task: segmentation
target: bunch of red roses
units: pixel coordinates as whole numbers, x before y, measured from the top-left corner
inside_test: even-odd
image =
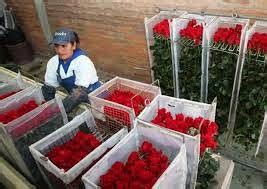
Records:
[[[75,165],[86,156],[101,144],[101,143],[94,135],[85,133],[81,131],[77,131],[79,132],[70,140],[62,145],[57,146],[47,153],[46,155],[58,168],[63,169],[65,170],[63,171],[67,171]]]
[[[180,34],[181,38],[187,38],[193,40],[196,45],[199,45],[201,43],[202,39],[203,32],[203,28],[202,24],[198,24],[196,20],[194,19],[192,19],[192,21],[191,19],[187,25],[187,27],[181,30],[180,29]]]
[[[248,49],[254,51],[254,52],[258,52],[258,51],[264,54],[267,54],[267,34],[265,33],[261,33],[255,32],[257,33],[254,33],[250,40],[248,42]]]
[[[225,27],[221,27],[216,31],[214,35],[213,40],[216,43],[224,43],[230,45],[238,45],[238,47],[240,43],[240,39],[242,30],[242,25],[238,24],[234,27],[228,27],[230,28]]]
[[[138,116],[144,108],[145,106],[145,101],[140,95],[136,95],[133,93],[129,91],[125,91],[115,90],[105,99],[107,100],[118,103],[120,104],[134,109],[135,116]],[[107,106],[105,106],[104,109],[104,113],[119,120],[124,122],[125,124],[130,125],[130,118],[129,113],[128,113],[125,111],[111,107]]]
[[[156,150],[150,142],[146,141],[140,146],[139,152],[135,151],[130,154],[127,161],[125,165],[121,162],[115,162],[112,166],[108,171],[108,172],[100,177],[100,186],[104,189],[151,189],[161,175],[167,168],[169,165],[169,161],[168,157],[161,152]]]
[[[59,106],[55,107],[48,106],[40,112],[35,116],[25,122],[24,122],[10,131],[10,135],[14,138],[17,138],[21,136],[29,131],[42,125],[43,124],[47,123],[48,120],[55,116],[59,116],[58,115],[60,112]]]
[[[170,36],[169,21],[166,19],[163,20],[155,25],[153,28],[153,33],[158,34],[156,35],[160,35],[164,37],[169,38]]]
[[[1,114],[0,115],[0,122],[4,123],[5,124],[6,124],[18,118],[31,111],[39,106],[35,101],[36,100],[29,100],[29,101],[23,104],[18,108],[14,110],[11,110],[5,113]]]
[[[19,91],[6,93],[1,95],[0,96],[0,100],[2,100],[8,97],[13,95],[14,94],[15,94],[20,91],[21,91],[20,89]]]
[[[217,132],[218,128],[218,125],[214,122],[207,120],[202,117],[193,118],[185,115],[181,113],[175,115],[175,118],[172,117],[171,113],[166,110],[165,108],[162,108],[158,110],[158,114],[156,116],[151,122],[160,126],[163,127],[179,132],[191,135],[193,135],[191,131],[194,130],[200,130],[201,137],[200,152],[202,155],[204,151],[205,152],[206,148],[210,148],[214,150],[215,150],[217,146],[217,141],[216,143],[215,136],[219,133]]]
[[[135,115],[138,116],[144,108],[145,106],[145,101],[140,95],[136,95],[133,93],[129,91],[126,91],[114,90],[109,96],[106,100],[107,100],[121,104],[134,109]]]

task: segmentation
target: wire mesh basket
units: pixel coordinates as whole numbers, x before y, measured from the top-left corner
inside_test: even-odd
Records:
[[[194,188],[196,183],[198,166],[200,150],[200,134],[192,136],[179,132],[161,127],[150,122],[156,117],[156,116],[160,108],[164,108],[173,115],[177,114],[182,113],[187,116],[190,116],[194,118],[201,116],[202,117],[209,120],[214,121],[215,117],[216,107],[216,99],[212,104],[208,104],[181,99],[179,99],[162,95],[159,95],[152,101],[150,105],[145,108],[144,110],[137,118],[138,121],[149,125],[153,125],[162,128],[163,130],[167,130],[180,136],[184,137],[185,143],[187,150],[187,160],[188,165],[187,187]]]
[[[124,78],[116,77],[111,80],[107,82],[91,93],[89,95],[89,99],[92,106],[99,111],[104,113],[128,126],[130,128],[132,128],[134,119],[136,116],[133,108],[129,107],[113,102],[106,100],[112,93],[113,91],[117,90],[124,91],[128,91],[136,95],[133,98],[139,95],[144,99],[146,104],[149,104],[157,95],[161,94],[160,87],[135,81],[126,79]]]
[[[51,189],[52,188],[77,188],[82,187],[81,176],[86,171],[107,153],[111,149],[128,133],[126,128],[122,124],[111,118],[107,119],[108,116],[103,114],[102,119],[100,119],[93,114],[98,111],[96,110],[92,111],[92,109],[85,111],[81,114],[77,116],[70,122],[63,127],[54,132],[46,137],[35,143],[30,146],[30,150],[34,158],[40,169],[44,174]],[[68,170],[65,171],[56,166],[47,156],[47,153],[57,146],[64,144],[72,139],[79,131],[87,133],[92,134],[102,143],[100,145],[84,157],[76,164]],[[101,114],[100,112],[97,113]]]
[[[25,94],[21,94],[20,98],[14,99],[8,103],[1,106],[0,112],[3,113],[7,111],[18,107],[29,100],[33,99],[40,105],[33,110],[14,120],[6,124],[1,124],[0,129],[1,142],[1,146],[0,153],[26,176],[32,183],[39,184],[43,183],[42,177],[38,170],[34,161],[29,151],[28,146],[44,137],[63,125],[65,123],[67,123],[67,116],[64,109],[62,102],[57,96],[57,98],[46,103],[42,104],[43,100],[44,100],[39,87],[31,88],[25,90]]]
[[[154,185],[153,188],[185,188],[185,186],[187,171],[186,147],[183,143],[183,137],[175,135],[169,132],[147,124],[145,123],[136,122],[133,130],[110,151],[107,155],[91,168],[88,172],[83,175],[82,179],[84,183],[86,189],[100,188],[99,186],[100,176],[106,173],[111,167],[114,163],[119,161],[125,163],[127,160],[130,153],[134,151],[138,151],[139,148],[144,141],[150,142],[157,150],[161,150],[163,154],[167,156],[170,161],[170,165],[160,177]]]

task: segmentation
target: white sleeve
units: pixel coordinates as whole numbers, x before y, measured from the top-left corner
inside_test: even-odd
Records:
[[[45,84],[50,85],[54,87],[58,87],[59,85],[59,83],[57,79],[57,74],[58,60],[57,56],[52,57],[49,61],[48,60],[45,76]]]
[[[90,84],[93,84],[98,81],[98,78],[96,70],[93,63],[87,56],[82,55],[78,57],[77,58],[77,64],[75,71],[76,80],[75,81],[75,85],[80,86],[87,87],[85,88],[89,87]]]

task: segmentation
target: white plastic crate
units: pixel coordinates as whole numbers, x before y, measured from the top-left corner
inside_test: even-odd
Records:
[[[183,143],[184,139],[182,136],[175,135],[168,131],[160,129],[154,126],[151,126],[145,123],[140,123],[136,122],[133,130],[114,148],[87,172],[83,175],[82,179],[84,183],[86,189],[95,189],[99,188],[99,182],[100,176],[106,173],[116,161],[126,162],[128,158],[132,151],[137,151],[141,144],[145,141],[151,142],[156,149],[161,151],[172,161],[169,166],[156,182],[153,187],[154,188],[184,189],[186,187],[187,163],[186,152],[186,148]]]
[[[182,113],[187,116],[191,116],[191,117],[195,118],[200,116],[211,121],[215,121],[216,105],[216,99],[212,104],[208,104],[181,99],[166,96],[162,95],[159,95],[151,102],[137,118],[138,122],[146,123],[149,125],[156,125],[150,122],[156,117],[159,108],[164,108],[173,115],[177,114]],[[200,134],[196,135],[197,136],[192,136],[182,133],[161,127],[157,125],[155,126],[162,128],[163,130],[167,130],[185,138],[185,143],[187,150],[188,175],[187,180],[187,186],[190,188],[194,188],[196,183],[198,166],[200,150]]]
[[[175,18],[177,18],[182,15],[186,13],[186,11],[161,11],[158,14],[148,19],[149,18],[145,18],[144,25],[145,23],[145,27],[147,46],[148,53],[150,65],[151,69],[154,64],[154,58],[152,52],[150,48],[154,43],[153,33],[153,29],[155,25],[164,19],[168,19],[169,20]],[[152,69],[151,71],[151,77],[154,82],[154,74]],[[171,32],[171,24],[170,26],[170,34]]]
[[[182,86],[179,82],[179,78],[182,76],[179,76],[180,65],[181,51],[182,46],[181,45],[179,41],[181,39],[180,32],[183,29],[187,26],[190,20],[195,19],[197,23],[198,24],[202,24],[203,26],[202,40],[201,47],[202,45],[201,64],[201,80],[198,82],[201,82],[201,88],[199,88],[199,96],[201,101],[203,102],[206,100],[205,79],[205,70],[207,63],[207,51],[209,50],[207,47],[207,42],[206,31],[208,26],[218,18],[214,16],[203,16],[196,14],[187,14],[187,13],[182,15],[178,18],[173,19],[172,26],[172,38],[173,54],[174,62],[173,60],[174,72],[174,77],[176,82],[175,85],[175,89],[177,96],[178,97],[183,98],[185,97],[181,97],[181,87],[188,87],[186,86]],[[183,78],[186,79],[190,80],[190,78]]]
[[[126,128],[123,128],[122,125],[115,121],[111,122],[112,121],[101,120],[97,119],[89,110],[85,110],[82,114],[77,116],[70,122],[63,127],[54,132],[41,140],[33,144],[29,147],[32,154],[36,162],[40,165],[39,167],[46,175],[48,179],[48,184],[52,189],[55,185],[59,188],[77,188],[77,185],[81,185],[81,181],[79,177],[85,171],[97,160],[113,147],[128,133]],[[103,143],[99,146],[86,156],[79,162],[66,172],[64,170],[60,169],[49,160],[45,155],[54,147],[63,144],[71,139],[79,130],[84,130],[87,132],[93,134]]]
[[[111,80],[105,83],[97,89],[91,93],[89,94],[89,98],[90,102],[93,107],[101,112],[106,113],[115,119],[132,128],[134,119],[136,116],[133,108],[128,107],[117,103],[106,100],[105,99],[115,90],[129,91],[144,98],[146,103],[148,103],[152,101],[156,96],[161,94],[161,89],[157,86],[152,85],[139,82],[127,79],[118,77],[116,77]]]
[[[66,123],[67,123],[67,116],[61,100],[57,97],[49,102],[42,104],[43,98],[40,87],[31,87],[24,90],[19,97],[20,98],[13,99],[6,103],[0,105],[0,113],[4,113],[10,110],[17,108],[24,103],[32,99],[34,99],[40,106],[18,118],[6,124],[1,124],[0,126],[1,154],[6,158],[17,168],[29,179],[33,182],[38,182],[37,180],[41,179],[42,176],[38,177],[36,172],[38,170],[32,158],[28,148],[29,145],[39,140],[52,132]]]

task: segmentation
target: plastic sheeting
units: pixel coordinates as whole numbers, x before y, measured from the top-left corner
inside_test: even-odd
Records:
[[[173,61],[175,71],[174,72],[174,76],[176,83],[175,89],[178,97],[196,101],[206,101],[205,78],[205,70],[207,63],[207,57],[206,59],[208,49],[207,46],[206,28],[217,18],[213,16],[203,16],[195,14],[185,14],[177,18],[174,19],[172,25],[172,39],[174,62]],[[198,45],[193,44],[192,42],[185,44],[181,43],[180,31],[186,27],[188,23],[191,19],[195,19],[198,25],[202,24],[203,28],[202,39],[202,43]],[[195,78],[195,80],[192,79]]]
[[[249,20],[247,19],[230,18],[224,17],[220,17],[208,26],[206,32],[209,50],[207,54],[207,59],[208,65],[205,71],[206,73],[206,81],[207,99],[210,103],[216,96],[218,102],[217,106],[216,121],[220,127],[219,132],[221,134],[225,132],[228,124],[228,120],[231,109],[230,107],[232,98],[231,100],[232,95],[236,92],[237,88],[235,84],[238,80],[237,76],[240,71],[241,58],[243,45],[244,44],[245,32],[247,31]],[[218,28],[223,27],[234,27],[238,24],[242,25],[242,28],[239,47],[229,48],[222,45],[217,48],[213,43],[213,37]]]

